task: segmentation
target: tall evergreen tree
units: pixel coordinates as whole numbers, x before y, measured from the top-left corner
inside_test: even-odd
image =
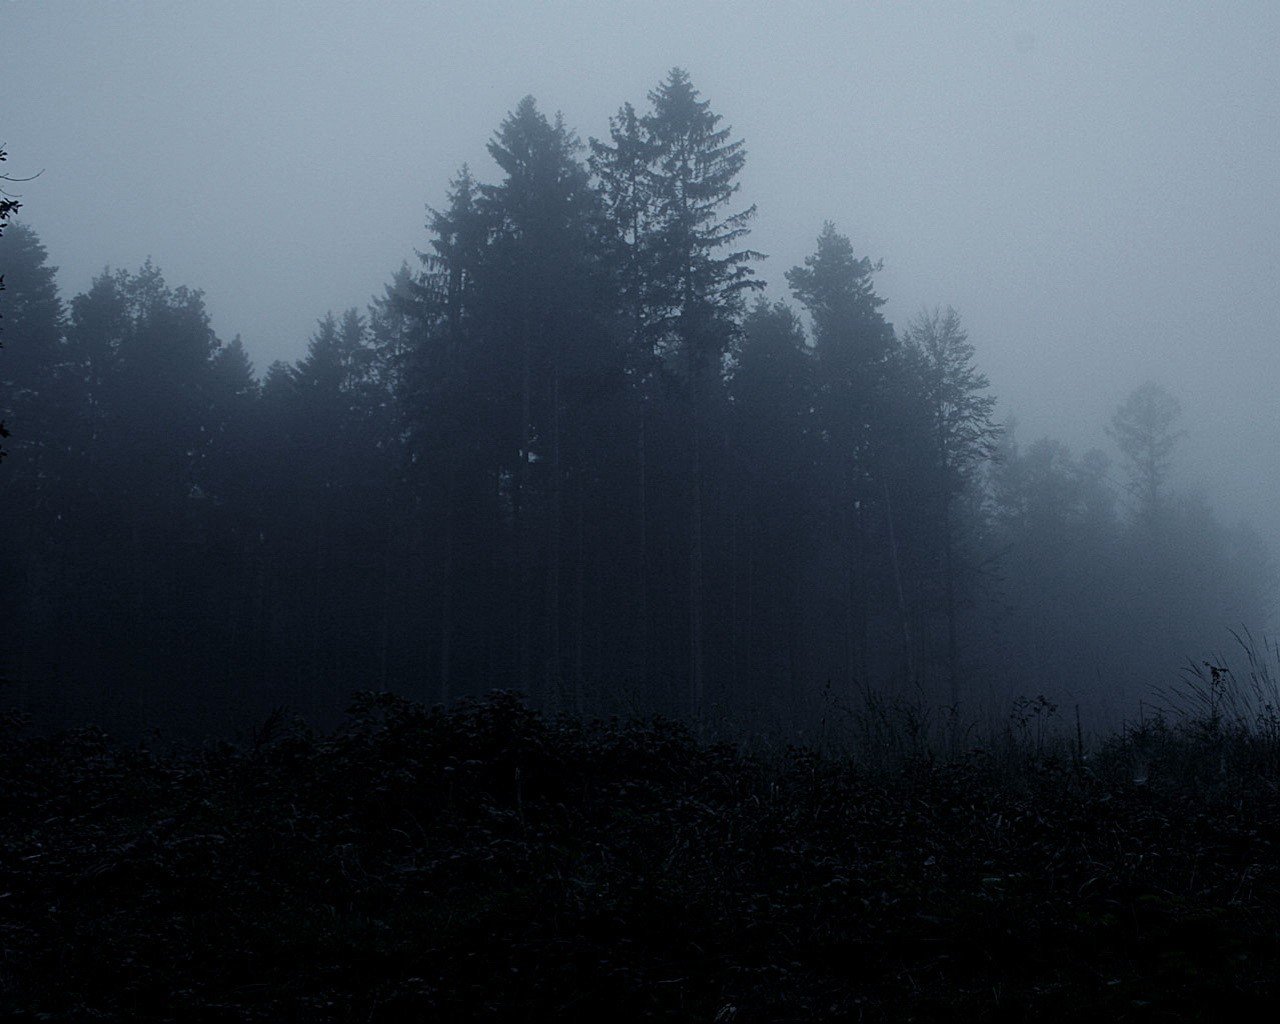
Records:
[[[23,425],[0,475],[0,507],[4,507],[6,542],[0,550],[0,605],[6,612],[7,651],[0,653],[0,679],[11,678],[26,687],[34,633],[41,629],[33,618],[48,610],[50,590],[54,579],[51,560],[43,557],[48,538],[45,526],[54,506],[63,464],[59,456],[61,419],[69,409],[59,379],[65,317],[55,280],[56,268],[48,266],[47,253],[33,229],[21,222],[6,227],[0,241],[0,267],[5,271],[0,340],[7,342],[0,354],[0,460],[5,458],[6,422]]]
[[[959,524],[956,504],[983,465],[995,456],[1000,432],[993,420],[995,398],[987,393],[990,381],[974,367],[974,350],[956,312],[950,308],[919,313],[903,335],[903,345],[918,374],[923,404],[928,416],[929,453],[938,511],[936,531],[941,540],[944,601],[947,637],[946,662],[950,701],[953,707],[959,702],[958,562],[957,547]]]
[[[64,311],[56,286],[57,268],[49,265],[47,253],[35,231],[26,224],[21,222],[10,225],[0,242],[0,259],[5,269],[6,292],[3,302],[3,327],[6,350],[0,365],[0,416],[10,416],[19,405],[23,418],[38,413],[38,394],[47,384],[60,355],[60,346],[64,325]],[[40,435],[40,428],[34,425],[25,433],[34,439]]]
[[[815,362],[800,320],[789,306],[760,298],[744,320],[741,342],[735,353],[731,380],[730,471],[735,478],[730,515],[731,543],[731,665],[735,681],[745,680],[755,692],[758,676],[775,685],[795,686],[800,682],[803,608],[801,590],[817,541],[811,512],[818,495],[818,439],[814,408],[816,395]]]
[[[494,499],[507,457],[496,411],[502,389],[488,363],[497,357],[479,340],[477,283],[490,229],[478,205],[479,186],[465,165],[451,182],[445,209],[429,211],[430,249],[419,254],[424,268],[417,281],[401,281],[394,296],[394,307],[416,324],[412,347],[408,349],[398,402],[408,442],[412,483],[416,497],[414,536],[421,537],[415,548],[431,547],[430,570],[435,579],[436,668],[438,696],[447,702],[452,697],[455,668],[455,607],[461,595],[472,617],[484,623],[485,646],[491,657],[498,643],[493,631],[496,618],[489,595],[496,552],[506,550],[498,536],[499,510]],[[472,671],[493,670],[492,663],[480,668],[475,651],[470,653]]]
[[[600,302],[595,290],[599,230],[595,194],[589,187],[588,172],[577,157],[582,145],[558,116],[553,123],[541,114],[530,96],[501,124],[488,149],[505,176],[501,182],[482,189],[480,206],[493,232],[483,266],[481,285],[490,344],[499,343],[518,360],[518,393],[516,463],[512,480],[517,574],[521,582],[518,609],[518,674],[523,687],[536,683],[553,700],[564,694],[563,621],[565,502],[569,439],[567,414],[571,368],[588,368],[604,336],[595,318]],[[534,609],[541,605],[540,645],[534,639]]]
[[[877,474],[892,389],[887,386],[895,344],[893,330],[880,311],[885,301],[874,291],[873,278],[881,264],[855,256],[851,241],[827,221],[819,234],[815,252],[786,274],[789,286],[812,317],[819,389],[818,409],[826,439],[827,476],[831,484],[824,500],[839,543],[835,562],[840,566],[839,604],[842,608],[845,683],[866,680],[870,671],[872,610],[878,596],[873,581],[872,539],[877,536],[876,522],[891,523],[894,512],[887,480]],[[905,647],[910,647],[899,569],[894,583]],[[893,562],[896,558],[897,536],[884,538]]]
[[[653,302],[665,329],[663,353],[684,389],[688,408],[690,699],[695,716],[702,712],[705,695],[704,467],[708,417],[721,377],[723,355],[734,340],[743,292],[764,287],[754,276],[753,262],[763,254],[731,247],[746,235],[755,206],[733,213],[726,209],[741,186],[737,180],[746,160],[744,146],[698,93],[685,70],[675,67],[649,97],[652,109],[642,122],[656,155],[651,183],[654,218],[650,268]]]

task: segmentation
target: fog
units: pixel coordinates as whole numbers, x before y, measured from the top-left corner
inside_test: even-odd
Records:
[[[219,336],[242,334],[257,366],[298,357],[323,311],[363,303],[423,240],[424,203],[440,204],[448,177],[466,161],[484,178],[488,135],[526,92],[585,136],[604,134],[607,118],[627,96],[639,100],[669,66],[684,66],[750,151],[742,194],[761,207],[751,243],[771,256],[760,273],[781,295],[783,270],[801,260],[824,219],[833,219],[865,253],[885,260],[881,286],[891,321],[903,322],[923,305],[951,304],[963,313],[1005,411],[1031,436],[1046,433],[1102,445],[1100,423],[1129,387],[1152,376],[1176,391],[1187,407],[1193,472],[1229,512],[1247,515],[1277,536],[1280,483],[1272,462],[1280,442],[1270,383],[1280,376],[1280,203],[1280,140],[1271,128],[1280,112],[1279,11],[1266,1],[1226,5],[834,4],[757,3],[201,4],[20,3],[6,8],[4,137],[14,170],[45,169],[26,190],[29,217],[52,252],[65,291],[80,291],[103,266],[136,267],[150,254],[172,279],[204,288]]]
[[[1130,392],[1152,380],[1181,402],[1183,435],[1171,471],[1177,488],[1202,491],[1226,525],[1248,519],[1271,547],[1280,542],[1280,419],[1274,412],[1280,314],[1280,139],[1273,128],[1280,114],[1280,8],[1265,2],[1196,7],[1170,4],[500,3],[242,4],[20,3],[6,6],[1,136],[11,175],[40,174],[21,186],[22,221],[40,234],[64,299],[86,291],[104,266],[133,272],[150,257],[171,285],[200,288],[218,338],[240,336],[260,376],[272,362],[303,360],[319,319],[379,296],[396,268],[429,247],[428,208],[446,207],[448,182],[465,163],[482,183],[501,178],[485,146],[525,94],[583,138],[609,138],[609,119],[626,100],[638,105],[672,67],[682,67],[748,154],[732,208],[759,207],[745,244],[768,255],[756,268],[770,299],[792,301],[785,272],[805,262],[826,220],[863,256],[884,262],[873,283],[885,318],[901,331],[922,309],[955,308],[996,401],[993,420],[1013,422],[1022,447],[1045,435],[1065,441],[1077,456],[1096,446],[1113,455],[1108,485],[1121,494],[1125,478],[1106,424]]]

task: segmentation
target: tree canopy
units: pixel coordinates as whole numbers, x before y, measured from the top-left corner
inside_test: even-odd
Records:
[[[895,331],[875,282],[881,267],[830,221],[821,225],[812,253],[784,274],[794,302],[765,298],[748,234],[756,210],[737,201],[747,149],[683,70],[673,69],[638,108],[626,103],[589,145],[526,96],[489,136],[490,177],[463,166],[428,217],[417,263],[399,262],[369,306],[323,313],[297,361],[271,364],[259,379],[245,343],[216,337],[202,292],[169,283],[157,265],[105,271],[67,302],[32,227],[17,223],[0,240],[6,283],[0,416],[24,424],[0,482],[10,541],[0,552],[0,592],[16,641],[5,668],[28,704],[126,721],[144,706],[239,720],[278,703],[327,714],[360,684],[440,701],[512,685],[542,705],[600,714],[630,708],[751,722],[820,719],[827,703],[873,687],[953,705],[1001,699],[1028,686],[1065,696],[1101,688],[1118,702],[1175,670],[1188,648],[1219,643],[1225,628],[1263,621],[1275,595],[1272,561],[1254,533],[1221,525],[1208,503],[1175,487],[1179,404],[1167,391],[1145,384],[1124,401],[1108,425],[1133,502],[1122,501],[1106,456],[1002,429],[979,349],[952,308],[926,310]]]

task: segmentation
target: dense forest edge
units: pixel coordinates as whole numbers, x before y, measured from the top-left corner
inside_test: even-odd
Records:
[[[828,222],[810,257],[783,273],[795,304],[761,297],[761,257],[745,244],[755,210],[734,204],[747,151],[679,68],[653,89],[643,110],[624,103],[605,137],[586,143],[526,97],[491,135],[492,184],[462,168],[428,221],[421,257],[400,267],[368,307],[324,315],[300,360],[255,372],[244,343],[215,337],[201,291],[169,284],[158,266],[106,271],[66,302],[36,231],[16,221],[0,240],[4,280],[0,415],[11,434],[0,478],[5,527],[0,559],[5,701],[47,723],[229,734],[285,704],[331,727],[349,691],[364,686],[432,703],[507,685],[541,708],[586,714],[649,713],[739,723],[744,730],[814,726],[828,693],[849,701],[870,690],[971,714],[1035,694],[1080,710],[1090,728],[1119,722],[1182,666],[1233,645],[1227,631],[1268,628],[1275,595],[1274,561],[1256,532],[1221,522],[1207,497],[1177,487],[1178,441],[1188,420],[1167,388],[1139,381],[1107,425],[1115,453],[1077,453],[1049,437],[1027,443],[994,417],[995,398],[958,312],[931,308],[898,328],[884,320],[875,262]]]
[[[673,719],[594,720],[542,715],[508,692],[431,709],[388,694],[359,694],[344,725],[326,734],[277,714],[240,740],[183,748],[113,742],[97,729],[43,736],[6,717],[0,749],[0,919],[4,940],[0,996],[8,1020],[275,1021],[590,1019],[762,1022],[830,1020],[1206,1020],[1272,1005],[1279,994],[1280,879],[1273,850],[1280,835],[1280,721],[1228,678],[1214,672],[1185,692],[1183,712],[1148,718],[1095,743],[1031,710],[946,752],[922,739],[910,713],[867,704],[859,711],[874,729],[834,731],[822,745],[707,743]]]
[[[881,266],[828,221],[808,258],[783,273],[794,303],[765,298],[747,233],[756,210],[735,205],[747,150],[678,68],[588,144],[526,97],[492,134],[493,184],[459,170],[413,264],[403,263],[368,307],[323,315],[302,359],[256,372],[242,339],[218,339],[200,290],[170,285],[157,265],[105,271],[69,301],[19,201],[0,190],[0,511],[0,1014],[12,1021],[698,1020],[702,1022],[1213,1019],[1280,999],[1280,651],[1249,628],[1270,625],[1277,580],[1272,555],[1250,527],[1223,524],[1209,498],[1176,485],[1183,409],[1167,387],[1138,381],[1105,426],[1115,451],[1077,453],[1050,437],[1025,443],[995,418],[996,400],[959,313],[938,306],[895,328],[874,285]]]

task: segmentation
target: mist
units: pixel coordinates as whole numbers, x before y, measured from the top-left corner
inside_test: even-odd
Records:
[[[1279,7],[1013,3],[10,4],[5,8],[0,183],[0,1015],[7,1019],[417,1019],[872,1020],[1247,1019],[1280,998],[1276,788],[1280,787],[1280,479],[1273,381],[1280,379]]]
[[[881,285],[891,323],[939,302],[963,312],[1006,415],[1016,416],[1028,435],[1053,434],[1086,447],[1104,443],[1098,425],[1136,382],[1154,377],[1179,394],[1197,428],[1188,435],[1188,477],[1210,490],[1228,517],[1246,516],[1274,538],[1280,501],[1269,459],[1279,439],[1266,382],[1276,377],[1280,219],[1271,192],[1280,164],[1275,133],[1274,5],[1248,2],[1213,11],[1146,3],[1039,9],[1022,5],[806,5],[803,15],[763,5],[629,4],[484,4],[457,11],[430,4],[320,5],[209,4],[196,11],[171,5],[15,4],[7,13],[5,141],[14,161],[46,173],[26,188],[31,219],[55,257],[67,295],[83,290],[102,266],[137,267],[149,255],[175,280],[205,289],[219,336],[242,335],[258,366],[299,357],[320,313],[364,304],[422,240],[423,204],[440,205],[448,178],[466,161],[483,177],[486,136],[525,93],[585,136],[600,136],[622,96],[640,100],[664,67],[684,66],[749,148],[742,198],[760,204],[751,244],[770,256],[760,275],[784,298],[783,272],[804,257],[824,219],[834,219],[864,253],[886,261]]]
[[[1277,427],[1266,383],[1275,376],[1280,217],[1268,193],[1280,167],[1274,134],[1259,130],[1276,111],[1270,5],[1243,5],[1213,17],[1143,5],[1095,8],[1091,17],[993,3],[966,10],[811,5],[803,18],[769,7],[663,6],[486,5],[464,13],[408,3],[366,11],[225,4],[200,10],[128,5],[17,6],[10,14],[6,139],[13,174],[40,173],[21,185],[22,229],[46,249],[69,318],[112,273],[122,296],[151,274],[165,287],[199,288],[216,362],[236,337],[265,394],[306,369],[344,309],[358,317],[366,386],[382,387],[385,440],[370,439],[389,488],[426,457],[412,442],[414,360],[373,336],[397,266],[425,275],[459,167],[469,167],[481,192],[503,177],[486,148],[525,95],[582,147],[568,157],[601,187],[587,140],[606,139],[624,101],[641,111],[663,68],[682,66],[745,157],[721,213],[755,210],[736,249],[751,250],[749,290],[728,294],[731,338],[717,343],[728,420],[713,429],[761,433],[742,419],[736,364],[752,330],[780,330],[754,302],[790,303],[799,351],[820,353],[822,327],[789,283],[829,221],[875,298],[868,309],[902,340],[922,314],[956,309],[992,432],[990,450],[964,473],[974,518],[963,527],[965,586],[944,602],[968,610],[967,671],[991,693],[1030,688],[1121,710],[1182,665],[1233,644],[1231,633],[1271,627],[1270,554],[1278,526]],[[1037,611],[1065,570],[1017,560],[1045,540],[1008,533],[1033,497],[999,497],[1043,473],[1096,488],[1115,535],[1086,558],[1108,560],[1141,513],[1135,471],[1112,431],[1118,408],[1142,385],[1158,388],[1179,410],[1166,426],[1175,448],[1160,469],[1160,488],[1204,521],[1169,555],[1222,584],[1183,571],[1181,587],[1203,607],[1154,639],[1130,600],[1069,642]],[[846,647],[789,667],[789,690],[830,684],[920,685],[936,653],[933,539],[914,553],[895,550],[894,585],[864,590],[860,641],[805,635],[804,650]],[[733,676],[739,683],[746,633],[771,632],[738,607],[748,569],[730,552],[715,614],[732,620]],[[810,594],[792,613],[808,623],[821,616],[839,544],[828,539],[794,557]],[[838,531],[845,499],[892,528],[892,494],[809,496],[810,534]],[[1169,582],[1132,580],[1113,566],[1088,584],[1105,589],[1123,577],[1158,608]],[[596,512],[620,519],[638,496],[620,482]],[[992,675],[1010,645],[1050,653]],[[351,664],[369,672],[371,638],[353,626]],[[671,619],[661,646],[684,649],[690,624]],[[755,513],[724,492],[725,529]],[[597,456],[624,474],[630,442]],[[896,645],[903,649],[871,671],[866,650]],[[646,373],[622,355],[613,370],[636,382]],[[806,436],[830,435],[815,404]],[[867,621],[900,619],[873,643]],[[673,553],[663,587],[684,588]],[[245,453],[268,452],[270,439],[244,437]],[[509,444],[545,461],[532,436]],[[604,666],[633,685],[637,653],[626,668]],[[299,491],[294,519],[317,513]],[[903,562],[915,557],[916,582],[904,585]],[[795,476],[749,486],[795,487]],[[684,516],[677,487],[667,515]],[[27,440],[13,445],[17,478]]]

